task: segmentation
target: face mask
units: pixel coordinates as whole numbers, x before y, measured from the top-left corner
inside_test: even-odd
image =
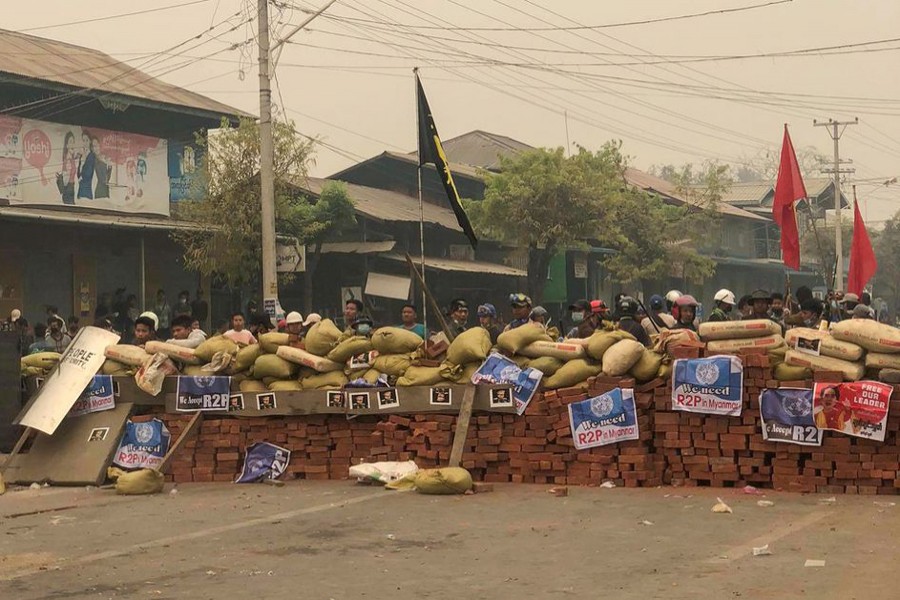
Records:
[[[584,313],[582,312],[573,312],[571,316],[572,318],[572,322],[575,324],[579,324],[583,322],[584,320]]]
[[[362,324],[357,327],[357,333],[360,335],[367,335],[370,333],[371,329],[369,325],[365,324]]]

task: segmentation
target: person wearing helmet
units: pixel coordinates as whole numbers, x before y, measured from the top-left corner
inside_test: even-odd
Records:
[[[368,337],[372,334],[374,327],[374,321],[367,315],[361,313],[351,326],[352,329],[355,335]]]
[[[697,332],[695,323],[696,317],[696,310],[698,306],[698,302],[690,295],[683,295],[676,299],[673,309],[673,316],[677,320],[676,325],[673,329],[686,329]]]
[[[729,321],[729,315],[732,311],[735,304],[735,295],[729,290],[725,289],[721,289],[714,295],[715,307],[707,320],[712,322]]]
[[[303,316],[298,311],[290,311],[285,318],[285,332],[291,335],[298,336],[302,333],[303,323]]]
[[[676,325],[676,321],[672,315],[664,311],[665,302],[662,296],[658,295],[654,295],[650,297],[648,314],[641,322],[641,324],[647,334],[652,335],[659,333],[665,329],[671,329]]]
[[[448,310],[447,315],[449,319],[448,325],[452,332],[457,335],[463,332],[468,328],[467,324],[469,313],[468,302],[460,297],[451,301]]]
[[[514,293],[509,295],[509,301],[513,317],[509,324],[505,327],[504,331],[508,331],[521,326],[529,322],[529,318],[532,308],[532,301],[528,296],[522,293]]]
[[[477,315],[480,327],[486,330],[489,334],[492,345],[496,344],[498,336],[501,332],[500,326],[496,323],[497,313],[495,306],[489,303],[481,304],[477,309]]]
[[[766,319],[770,319],[769,310],[772,304],[772,298],[770,293],[766,290],[758,289],[750,294],[748,304],[750,308],[750,314],[743,320]]]
[[[668,292],[665,297],[666,303],[667,311],[674,316],[673,311],[674,306],[677,299],[682,296],[681,292],[673,289]]]
[[[615,318],[619,329],[633,335],[639,342],[645,346],[650,346],[651,342],[650,337],[644,329],[635,319],[639,308],[636,300],[630,296],[624,295],[619,300],[616,306]]]
[[[580,339],[589,337],[596,329],[597,320],[592,318],[591,303],[585,299],[579,299],[569,305],[568,309],[573,326],[567,333],[566,338],[576,338]]]

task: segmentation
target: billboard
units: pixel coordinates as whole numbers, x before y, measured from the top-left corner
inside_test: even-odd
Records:
[[[73,207],[121,212],[169,215],[169,187],[167,141],[159,138],[98,128],[44,122],[0,115],[0,197],[8,200],[10,205],[60,207]]]

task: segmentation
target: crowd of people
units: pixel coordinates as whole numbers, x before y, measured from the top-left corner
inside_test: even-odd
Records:
[[[470,309],[464,298],[452,299],[445,312],[444,323],[456,335],[471,327],[485,328],[494,344],[502,332],[525,326],[541,327],[555,340],[586,338],[599,329],[617,328],[629,333],[646,346],[651,346],[651,337],[665,330],[687,329],[696,331],[701,320],[699,316],[700,303],[691,295],[672,290],[664,296],[652,295],[646,305],[635,297],[622,293],[615,296],[611,308],[601,299],[578,299],[568,306],[568,329],[552,323],[549,312],[543,306],[535,306],[525,293],[511,293],[508,298],[511,319],[504,324],[495,305],[488,303],[477,306],[475,323],[469,324]],[[136,297],[120,289],[113,295],[102,295],[95,312],[94,326],[122,334],[124,342],[143,347],[148,341],[159,340],[189,348],[197,348],[208,336],[201,326],[208,316],[208,306],[200,289],[192,302],[187,291],[181,291],[174,306],[169,306],[164,289],[159,289],[155,309],[140,313],[136,308]],[[824,300],[816,299],[809,287],[800,287],[789,297],[759,289],[738,299],[729,289],[719,290],[714,297],[714,307],[706,319],[712,322],[745,319],[769,319],[779,324],[783,331],[792,327],[814,327],[845,319],[876,319],[869,293],[860,295],[830,291]],[[259,336],[271,331],[288,333],[291,345],[302,347],[307,330],[323,319],[318,313],[311,313],[305,318],[297,311],[290,312],[277,323],[250,302],[245,313],[237,312],[216,332],[242,345],[256,344]],[[5,321],[0,322],[0,329],[18,332],[19,348],[22,355],[47,351],[64,352],[82,324],[76,315],[63,320],[55,306],[47,306],[46,321],[35,323],[32,329],[20,310],[13,310]],[[375,324],[360,300],[351,298],[344,305],[343,316],[347,334],[367,336],[374,332]],[[403,304],[397,323],[380,323],[409,330],[424,338],[428,335],[415,304]]]

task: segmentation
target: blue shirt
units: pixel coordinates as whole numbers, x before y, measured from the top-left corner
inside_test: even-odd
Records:
[[[406,330],[410,331],[418,335],[425,340],[426,335],[426,331],[424,325],[420,323],[416,323],[411,328],[401,324],[399,327]]]

